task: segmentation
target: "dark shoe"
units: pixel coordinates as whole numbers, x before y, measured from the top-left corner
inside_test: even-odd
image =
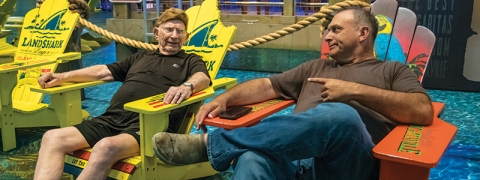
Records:
[[[187,135],[183,134],[175,134],[162,132],[154,135],[152,139],[154,151],[157,157],[165,163],[165,164],[178,166],[192,164],[208,161],[206,146],[203,140],[204,134]]]

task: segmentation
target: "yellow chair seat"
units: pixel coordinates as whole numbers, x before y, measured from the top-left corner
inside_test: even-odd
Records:
[[[3,55],[13,55],[16,51],[16,47],[8,43],[4,42],[3,42],[1,43],[0,44],[0,54]],[[7,62],[3,62],[1,63],[5,63]]]
[[[17,112],[25,114],[32,114],[40,111],[48,107],[48,104],[41,103],[37,103],[22,101],[13,100],[13,107],[15,112]]]

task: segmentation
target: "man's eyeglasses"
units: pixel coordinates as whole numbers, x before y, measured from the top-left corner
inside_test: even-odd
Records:
[[[186,35],[186,34],[185,30],[177,28],[169,27],[165,27],[159,26],[159,28],[163,29],[165,32],[166,33],[170,35],[173,34],[174,30],[176,32],[178,36],[182,36]]]

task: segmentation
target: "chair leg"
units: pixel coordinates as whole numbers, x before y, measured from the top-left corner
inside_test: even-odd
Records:
[[[390,161],[385,160],[381,160],[380,176],[379,180],[404,180],[408,179],[423,180],[428,180],[429,178],[430,169],[428,168],[411,165]]]
[[[1,128],[3,151],[8,151],[12,149],[16,148],[16,138],[14,122],[13,117],[13,108],[9,110],[3,106],[2,107],[2,112],[1,123],[0,128]]]
[[[0,121],[0,125],[2,137],[3,151],[7,151],[16,148],[16,141],[15,128],[13,112],[12,96],[12,92],[14,88],[17,83],[17,73],[4,73],[0,74],[0,82],[3,86],[0,86],[0,96],[1,106],[0,113],[1,111]]]

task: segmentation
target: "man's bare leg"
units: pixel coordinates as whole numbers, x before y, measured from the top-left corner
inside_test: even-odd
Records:
[[[92,152],[88,164],[76,180],[92,180],[96,179],[100,180],[104,180],[108,174],[107,174],[115,162],[124,158],[140,154],[139,153],[139,146],[135,138],[129,134],[120,134],[118,135],[104,138],[97,143],[92,149]]]
[[[39,155],[35,170],[34,179],[38,180],[42,180],[46,179],[53,180],[60,179],[62,175],[64,166],[64,158],[66,153],[71,152],[78,149],[89,147],[89,145],[81,133],[74,127],[66,127],[64,128],[54,129],[48,131],[43,135],[39,152]]]

